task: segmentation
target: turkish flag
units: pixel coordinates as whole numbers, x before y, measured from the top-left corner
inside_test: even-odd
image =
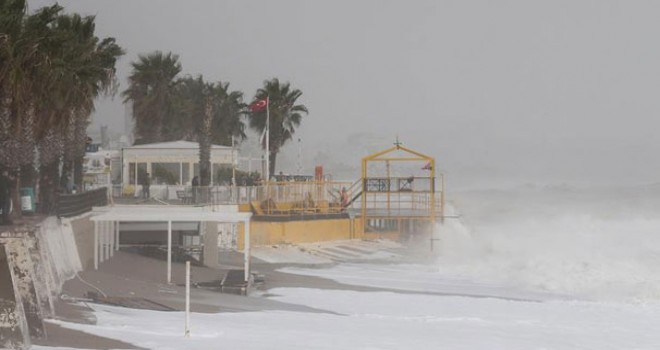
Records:
[[[249,105],[249,108],[251,112],[258,112],[268,107],[268,100],[267,98],[263,98],[256,101]]]

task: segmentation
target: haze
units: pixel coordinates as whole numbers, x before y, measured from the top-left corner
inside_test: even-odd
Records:
[[[397,134],[404,144],[436,157],[440,168],[455,186],[476,187],[527,184],[634,184],[655,182],[660,169],[656,153],[658,149],[660,66],[659,13],[660,3],[652,1],[324,1],[85,1],[59,1],[67,10],[96,15],[98,36],[113,36],[127,52],[118,65],[122,91],[132,62],[139,54],[158,50],[179,53],[185,74],[202,74],[208,80],[223,79],[250,98],[265,79],[277,77],[304,91],[301,100],[311,112],[295,136],[302,139],[305,172],[311,173],[317,162],[347,178],[359,165],[359,158],[370,151],[390,146]],[[124,109],[119,96],[98,102],[92,129],[104,124],[117,131],[123,130]],[[281,170],[294,172],[298,145],[293,144],[283,150]],[[31,1],[31,11],[53,1]]]

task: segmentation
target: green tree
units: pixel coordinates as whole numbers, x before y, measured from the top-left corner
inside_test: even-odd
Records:
[[[199,125],[205,112],[205,101],[206,91],[208,87],[202,76],[200,75],[194,78],[190,76],[183,77],[177,82],[176,87],[174,117],[169,119],[166,128],[172,130],[173,138],[179,140],[198,141]]]
[[[138,61],[132,63],[133,70],[129,78],[129,86],[122,94],[124,101],[132,103],[133,115],[135,122],[135,128],[136,144],[173,140],[175,135],[169,135],[164,132],[168,131],[165,127],[175,116],[176,85],[178,81],[177,77],[182,68],[178,56],[171,53],[163,54],[160,50],[146,55],[138,55]]]
[[[178,120],[172,120],[172,125],[177,125],[181,138],[199,142],[200,148],[200,186],[206,186],[210,185],[210,153],[212,144],[219,144],[230,145],[233,138],[240,141],[245,139],[245,126],[242,119],[246,106],[243,102],[243,93],[238,91],[231,91],[228,83],[223,82],[211,83],[205,82],[201,75],[195,78],[185,77],[179,81],[177,91]]]
[[[114,67],[117,57],[123,53],[112,38],[100,39],[94,35],[94,18],[60,14],[63,8],[57,5],[42,8],[27,16],[25,0],[0,0],[0,94],[0,164],[17,176],[12,191],[14,199],[18,204],[18,190],[21,186],[20,168],[26,173],[34,173],[35,149],[39,149],[39,162],[57,172],[57,162],[62,155],[70,154],[72,160],[82,157],[82,152],[77,153],[65,152],[65,145],[72,149],[84,149],[84,138],[69,138],[68,135],[84,134],[93,106],[94,99],[103,91],[108,91],[114,82]]]
[[[198,129],[198,138],[200,149],[200,186],[208,186],[211,180],[210,175],[210,155],[212,143],[215,142],[221,143],[225,141],[231,142],[232,137],[244,138],[244,124],[240,121],[245,109],[245,105],[242,101],[243,95],[241,92],[229,90],[229,83],[218,82],[211,84],[206,84],[204,91],[204,113]]]
[[[45,93],[44,79],[48,78],[48,43],[52,37],[49,27],[61,9],[58,5],[44,8],[30,16],[26,16],[26,2],[21,0],[0,0],[0,163],[13,177],[11,192],[14,203],[18,203],[18,190],[21,186],[20,179],[20,167],[27,167],[34,162],[35,129],[38,124],[34,103]],[[15,212],[16,216],[20,216],[20,206]]]
[[[82,162],[84,155],[87,136],[86,131],[90,121],[90,117],[94,109],[94,100],[102,94],[110,95],[115,93],[117,85],[115,65],[117,60],[123,53],[122,49],[117,45],[114,38],[99,39],[95,34],[95,20],[93,16],[82,17],[78,14],[58,16],[54,29],[62,41],[56,56],[61,58],[54,63],[53,70],[57,79],[56,84],[57,88],[50,95],[55,97],[53,103],[61,103],[63,108],[59,110],[61,114],[59,119],[64,121],[64,139],[65,145],[63,149],[65,176],[70,175],[70,169],[74,172],[73,176],[78,187],[82,187]]]
[[[308,110],[306,106],[296,103],[302,94],[300,90],[291,88],[290,83],[281,84],[277,78],[273,78],[264,82],[263,88],[258,89],[253,100],[257,101],[268,97],[269,101],[270,124],[269,125],[269,151],[270,155],[269,174],[275,174],[277,154],[286,143],[291,140],[296,129],[301,123],[303,114],[308,114]],[[249,113],[249,127],[261,134],[263,133],[266,127],[266,109]],[[265,149],[266,145],[262,143],[262,147]]]

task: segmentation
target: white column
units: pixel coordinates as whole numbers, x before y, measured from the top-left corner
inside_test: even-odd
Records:
[[[189,178],[192,179],[193,179],[195,175],[194,174],[194,163],[190,162],[188,163],[189,171]]]
[[[100,222],[96,222],[97,229],[98,233],[98,262],[101,263],[104,261],[103,258],[103,252],[104,254],[103,247],[103,238],[104,240],[103,233],[103,223],[102,221]]]
[[[209,186],[212,186],[213,184],[213,162],[210,162],[210,177]]]
[[[190,337],[190,261],[186,261],[186,281],[185,312],[185,329],[184,333],[185,337]]]
[[[103,262],[107,260],[108,260],[108,256],[106,254],[106,245],[108,237],[106,237],[106,233],[107,231],[105,225],[106,221],[103,221],[99,222],[99,238],[101,241],[101,247],[98,248],[101,249],[101,259],[98,261]]]
[[[104,237],[104,252],[105,260],[109,260],[109,243],[110,237],[109,224],[108,220],[103,222],[104,230],[103,229]]]
[[[104,262],[106,259],[105,252],[106,254],[105,245],[106,241],[105,228],[105,221],[102,221],[98,223],[99,229],[99,262]]]
[[[139,164],[136,158],[135,163],[134,182],[134,196],[135,198],[139,197],[138,194],[139,188],[138,173],[138,168]]]
[[[99,246],[98,223],[97,221],[94,221],[94,269],[97,270],[98,268],[98,261],[99,259],[98,254]]]
[[[121,188],[122,194],[123,196],[123,192],[125,188],[130,182],[129,164],[128,159],[126,159],[123,155],[123,150],[122,153],[122,190]]]
[[[180,166],[179,177],[180,178],[179,185],[184,185],[183,180],[183,164],[184,163],[180,162]]]
[[[119,251],[119,227],[120,223],[121,222],[117,221],[115,223],[115,250]]]
[[[170,284],[171,282],[171,269],[172,247],[172,222],[168,220],[168,227],[167,248],[167,283]]]
[[[109,260],[109,232],[109,222],[104,220],[103,224],[104,248],[104,254],[105,260]]]
[[[115,246],[115,224],[117,224],[113,221],[109,221],[109,230],[110,250],[110,257],[114,256]]]
[[[245,220],[244,223],[244,270],[245,282],[249,281],[250,271],[250,254],[251,256],[250,249],[250,220]]]

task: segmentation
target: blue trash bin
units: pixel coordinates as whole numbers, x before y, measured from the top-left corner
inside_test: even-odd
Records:
[[[21,211],[28,213],[34,213],[36,210],[36,201],[33,188],[20,188],[19,192],[20,194]]]

